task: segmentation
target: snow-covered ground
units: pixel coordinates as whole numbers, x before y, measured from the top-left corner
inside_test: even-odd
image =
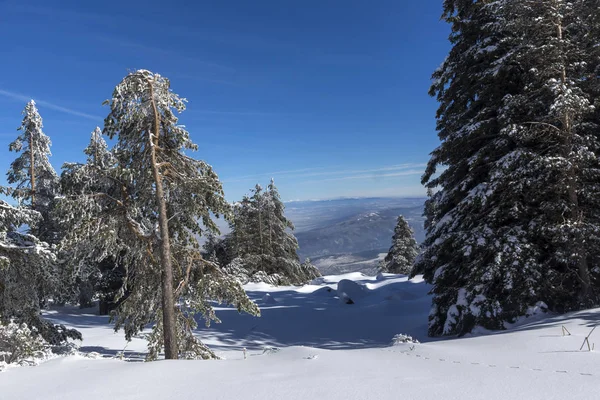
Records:
[[[53,321],[78,328],[85,335],[80,350],[84,354],[53,359],[35,367],[11,368],[0,374],[0,399],[63,399],[67,400],[120,399],[236,399],[284,400],[303,399],[351,400],[422,399],[598,399],[600,384],[600,357],[597,352],[579,351],[583,340],[600,318],[600,309],[563,316],[542,315],[525,320],[505,332],[481,333],[458,339],[432,340],[426,336],[427,320],[430,305],[429,288],[422,280],[390,275],[367,277],[359,273],[319,278],[314,284],[298,288],[276,288],[263,284],[246,285],[247,292],[262,308],[262,318],[240,315],[232,309],[220,308],[218,313],[223,323],[199,330],[201,336],[225,360],[217,361],[164,361],[142,363],[146,343],[141,336],[126,345],[122,333],[113,333],[106,317],[94,315],[93,310],[61,309],[48,312]],[[391,338],[398,333],[411,335],[422,343],[390,346]],[[589,340],[600,343],[600,328]],[[563,336],[563,325],[571,332],[572,336]],[[114,357],[124,349],[124,361]],[[265,351],[266,346],[280,349]],[[353,304],[346,304],[351,297]]]

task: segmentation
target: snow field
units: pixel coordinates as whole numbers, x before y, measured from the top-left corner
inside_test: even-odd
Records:
[[[114,333],[106,318],[94,315],[93,310],[59,309],[48,312],[52,320],[80,329],[84,337],[80,350],[84,353],[96,352],[97,360],[79,355],[54,359],[35,367],[12,368],[0,374],[0,399],[63,399],[67,400],[136,399],[293,399],[363,400],[368,399],[595,399],[600,386],[599,353],[578,350],[584,338],[600,318],[600,310],[590,310],[565,316],[541,315],[520,322],[503,332],[481,332],[462,338],[431,339],[426,336],[428,314],[430,305],[429,286],[419,278],[408,280],[406,276],[388,274],[372,277],[352,273],[339,276],[322,277],[303,287],[274,287],[264,284],[250,284],[244,287],[261,308],[262,318],[241,315],[229,308],[218,308],[218,314],[224,323],[205,328],[201,325],[198,334],[225,360],[217,361],[161,361],[143,364],[145,341],[141,335],[126,345],[122,333]],[[421,342],[391,345],[393,336],[399,333],[410,335]],[[353,299],[354,304],[345,304],[339,297],[344,294]],[[572,335],[562,336],[563,324]],[[117,358],[123,349],[125,362]],[[600,335],[589,342],[600,341]]]

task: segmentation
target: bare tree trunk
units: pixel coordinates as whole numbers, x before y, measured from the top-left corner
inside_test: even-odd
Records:
[[[161,176],[156,156],[156,150],[159,144],[160,128],[160,118],[154,97],[153,82],[148,79],[151,101],[154,113],[154,129],[153,138],[150,136],[151,162],[153,175],[156,187],[156,199],[158,207],[159,218],[160,242],[160,254],[162,269],[162,299],[163,327],[165,359],[178,359],[178,348],[176,331],[175,308],[173,289],[173,274],[166,202]]]
[[[31,194],[31,208],[35,210],[35,176],[34,159],[35,161],[34,152],[34,144],[33,131],[31,131],[29,141],[30,163],[30,172]]]
[[[573,133],[573,123],[572,118],[569,112],[565,112],[562,119],[563,128],[565,133],[565,138],[564,155],[567,160],[570,160],[570,166],[567,172],[568,196],[571,209],[571,217],[578,220],[580,222],[582,218],[577,191],[577,173],[576,168],[571,157]],[[587,252],[582,238],[578,238],[575,244],[576,252],[578,257],[577,264],[577,271],[581,286],[579,296],[581,302],[586,302],[590,296],[591,281],[587,257]],[[567,81],[566,60],[564,56],[564,50],[561,45],[561,54],[563,57],[561,71],[561,83],[566,89]],[[562,18],[558,16],[557,25],[557,35],[560,42],[564,39],[563,31]]]

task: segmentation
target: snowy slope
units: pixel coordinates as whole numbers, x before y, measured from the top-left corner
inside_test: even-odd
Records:
[[[134,362],[143,358],[145,343],[141,336],[125,347],[126,362],[113,358],[126,344],[121,333],[113,334],[106,318],[87,313],[94,310],[59,309],[48,313],[54,320],[80,329],[84,336],[81,351],[98,352],[97,359],[75,356],[54,359],[36,367],[12,368],[0,374],[0,399],[202,399],[325,399],[330,400],[379,399],[595,399],[600,387],[600,356],[595,352],[579,351],[583,338],[600,319],[600,309],[563,316],[545,316],[523,321],[506,332],[482,333],[468,337],[432,341],[425,336],[430,302],[427,285],[421,280],[392,275],[366,277],[359,273],[321,278],[309,285],[299,288],[276,288],[263,284],[246,285],[247,292],[262,307],[262,318],[253,318],[225,308],[218,310],[223,323],[198,332],[225,360],[219,361],[162,361],[151,363]],[[396,333],[407,333],[424,343],[388,346]],[[264,351],[265,346],[278,346],[280,351]],[[561,336],[563,324],[573,335]],[[600,331],[590,341],[600,340]],[[243,358],[243,347],[247,348],[247,359]],[[355,304],[344,304],[349,297]]]

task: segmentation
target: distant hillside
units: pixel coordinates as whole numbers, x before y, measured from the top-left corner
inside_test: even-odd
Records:
[[[404,215],[420,240],[424,237],[422,222],[422,207],[413,207],[409,208],[396,208],[358,214],[330,224],[325,226],[296,234],[300,245],[300,257],[317,257],[331,255],[348,254],[389,248],[398,215]]]
[[[299,254],[301,258],[309,257],[322,272],[327,274],[359,271],[367,273],[374,271],[378,261],[391,245],[391,239],[398,215],[403,215],[414,230],[417,241],[421,242],[425,237],[422,218],[424,199],[350,199],[295,203],[287,204],[287,215],[297,225],[296,236],[300,244]]]

